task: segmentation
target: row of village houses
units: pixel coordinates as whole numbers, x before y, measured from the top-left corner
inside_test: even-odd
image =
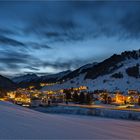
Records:
[[[12,101],[18,104],[20,104],[34,106],[42,105],[45,106],[51,103],[65,102],[65,93],[63,89],[59,90],[55,90],[41,91],[30,88],[28,89],[17,89],[16,91],[12,91],[7,93],[7,99]],[[140,95],[138,91],[133,90],[129,90],[127,94],[124,94],[119,91],[111,92],[109,92],[105,90],[95,90],[97,91],[91,92],[90,91],[91,96],[92,94],[93,102],[97,100],[104,103],[105,99],[110,99],[111,103],[122,104],[128,104],[126,103],[133,104],[139,104],[140,100]],[[68,89],[66,90],[69,90],[71,94],[74,94],[76,91],[78,95],[80,95],[82,91],[85,95],[89,93],[89,92],[86,91],[87,87],[83,86],[80,87]]]

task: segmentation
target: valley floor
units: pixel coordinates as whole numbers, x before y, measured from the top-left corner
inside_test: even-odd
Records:
[[[65,115],[47,114],[28,109],[29,108],[24,108],[20,106],[17,106],[11,103],[5,102],[0,101],[0,139],[91,139],[118,139],[132,139],[139,139],[140,137],[140,132],[139,134],[140,126],[140,122],[136,121],[117,120],[97,117],[87,116],[69,115]]]

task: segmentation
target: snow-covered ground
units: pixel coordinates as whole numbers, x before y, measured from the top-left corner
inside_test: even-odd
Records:
[[[117,120],[113,119],[108,119],[97,117],[69,115],[61,115],[47,114],[39,112],[18,106],[15,105],[10,103],[4,102],[0,102],[0,139],[91,139],[118,139],[139,139],[140,137],[140,132],[139,134],[140,126],[140,122],[136,121]]]

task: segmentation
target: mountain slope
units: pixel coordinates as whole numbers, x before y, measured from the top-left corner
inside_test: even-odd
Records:
[[[16,84],[9,79],[5,77],[0,75],[0,97],[2,97],[7,91],[16,89]]]
[[[9,79],[5,77],[0,75],[0,91],[1,89],[4,90],[10,90],[15,88],[16,86],[16,84],[14,83]]]
[[[66,81],[78,76],[81,74],[82,74],[89,70],[93,67],[99,63],[93,62],[95,63],[89,64],[87,64],[69,73],[64,76],[59,80],[62,81]]]
[[[40,81],[45,82],[56,82],[63,78],[64,76],[72,72],[70,70],[66,70],[68,71],[65,71],[58,73],[45,76],[41,76],[39,79]]]
[[[25,88],[29,87],[30,86],[35,86],[35,88],[40,88],[40,83],[42,82],[51,83],[59,81],[61,78],[71,72],[72,71],[67,70],[69,71],[65,71],[55,74],[48,75],[44,76],[40,76],[40,77],[35,74],[28,74],[21,76],[12,78],[12,79],[16,84],[17,82],[18,87]]]
[[[55,89],[59,89],[75,87],[83,85],[84,86],[88,86],[89,90],[93,91],[94,90],[100,89],[104,89],[108,90],[113,91],[117,90],[126,91],[130,89],[136,90],[140,91],[140,50],[136,51],[131,51],[123,52],[122,54],[118,55],[114,55],[100,63],[94,65],[90,67],[79,72],[79,70],[78,69],[69,74],[64,77],[63,81],[66,81],[62,84],[58,84],[51,86],[47,86],[42,89],[43,90]]]
[[[100,63],[98,63],[100,64],[93,67],[88,71],[86,76],[85,78],[89,79],[93,78],[92,79],[98,78],[96,77],[101,76],[107,74],[112,73],[118,69],[122,67],[126,67],[124,66],[128,67],[129,63],[132,63],[132,61],[135,66],[136,62],[138,65],[140,62],[139,63],[140,58],[140,50],[136,51],[131,51],[123,52],[122,54],[118,55],[115,54],[109,58]]]
[[[25,75],[12,78],[12,81],[16,82],[14,83],[26,82],[30,82],[30,81],[38,79],[38,76],[35,74],[29,74]]]

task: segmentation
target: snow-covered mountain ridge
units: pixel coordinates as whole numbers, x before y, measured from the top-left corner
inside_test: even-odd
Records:
[[[30,81],[38,79],[38,76],[35,74],[28,74],[26,75],[20,76],[12,78],[12,81],[16,83],[25,82],[30,82]]]
[[[27,82],[51,82],[56,81],[60,79],[67,74],[71,72],[70,70],[66,71],[65,71],[55,74],[46,75],[42,76],[38,76],[35,74],[27,74],[25,75],[12,78],[12,81],[16,83]]]
[[[57,84],[52,86],[47,86],[42,89],[43,90],[59,89],[75,87],[81,86],[87,86],[89,91],[90,89],[91,91],[96,90],[101,90],[105,89],[111,91],[119,90],[124,91],[130,90],[131,89],[140,91],[140,50],[136,50],[138,51],[130,51],[124,52],[119,55],[114,55],[100,63],[96,64],[91,67],[88,68],[83,71],[76,70],[63,77],[65,82],[61,84]]]

